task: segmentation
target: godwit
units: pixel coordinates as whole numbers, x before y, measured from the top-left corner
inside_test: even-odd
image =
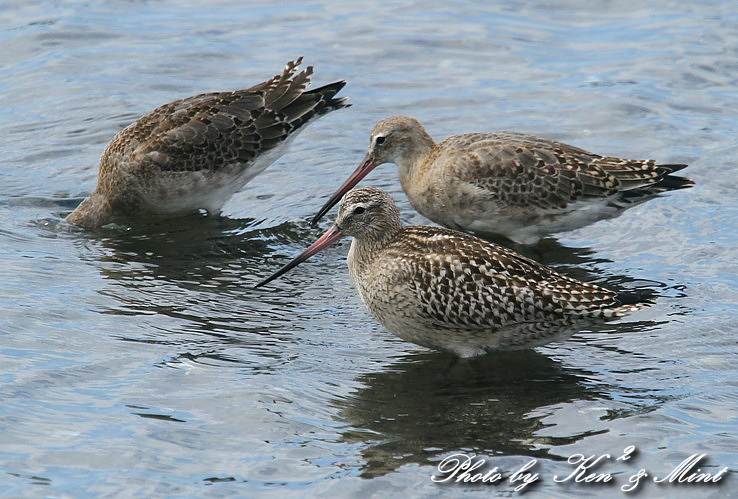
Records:
[[[390,331],[406,341],[468,357],[491,351],[529,348],[563,338],[597,320],[612,318],[642,307],[635,296],[624,295],[562,275],[509,249],[464,233],[436,227],[402,226],[397,208],[389,196],[376,188],[365,187],[352,190],[343,197],[336,224],[300,255],[257,286],[266,284],[345,235],[354,236],[348,255],[348,267],[358,293],[374,317]]]
[[[464,134],[450,137],[436,144],[418,121],[412,117],[396,116],[379,121],[371,132],[369,150],[361,164],[328,201],[313,219],[314,224],[349,190],[378,165],[385,163],[397,163],[402,187],[415,209],[428,218],[447,227],[483,235],[501,234],[518,243],[533,244],[547,234],[574,229],[598,220],[614,216],[627,208],[665,191],[693,186],[692,180],[670,174],[688,166],[681,164],[656,165],[653,160],[631,160],[602,156],[565,144],[522,134],[509,132]]]
[[[201,94],[169,103],[145,115],[116,135],[107,146],[101,157],[97,188],[66,218],[70,223],[89,228],[99,227],[120,217],[153,215],[160,216],[173,216],[195,212],[202,209],[216,215],[228,198],[279,157],[288,143],[306,123],[330,111],[348,106],[344,98],[333,98],[346,82],[340,81],[306,92],[313,70],[311,66],[296,74],[296,69],[303,58],[287,63],[283,72],[266,81],[247,89]]]

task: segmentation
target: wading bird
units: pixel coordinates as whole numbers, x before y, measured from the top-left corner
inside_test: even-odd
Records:
[[[308,122],[333,110],[348,106],[344,98],[334,98],[346,82],[340,81],[312,90],[306,90],[313,70],[310,66],[298,73],[296,69],[303,59],[299,58],[287,64],[283,72],[266,81],[247,89],[200,94],[166,104],[145,115],[116,135],[106,147],[100,160],[98,183],[95,189],[67,218],[70,223],[87,228],[95,228],[121,218],[154,216],[169,217],[193,213],[203,209],[216,216],[227,199],[278,158],[284,151],[287,145]]]
[[[524,134],[507,132],[454,135],[436,144],[416,118],[397,116],[379,121],[371,131],[369,150],[361,164],[327,202],[313,219],[314,224],[349,190],[377,166],[386,163],[395,163],[398,167],[400,182],[413,207],[427,218],[446,227],[485,236],[499,233],[520,244],[532,244],[548,234],[575,229],[598,220],[615,216],[628,208],[666,191],[693,186],[692,180],[671,174],[686,167],[682,164],[656,165],[653,160],[631,160],[597,155],[569,145]]]
[[[404,340],[428,347],[451,352],[463,357],[476,356],[490,351],[524,349],[562,339],[592,323],[616,317],[643,307],[640,296],[618,293],[562,275],[511,250],[465,233],[437,227],[402,226],[397,208],[389,195],[375,188],[364,187],[351,190],[343,197],[335,225],[299,256],[256,286],[261,286],[273,280],[345,235],[353,237],[348,256],[348,267],[358,294],[375,318],[391,332]]]

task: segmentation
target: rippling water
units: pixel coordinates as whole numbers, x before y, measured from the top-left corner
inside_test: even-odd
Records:
[[[430,481],[441,459],[455,453],[477,454],[508,473],[535,457],[541,478],[533,494],[612,496],[640,467],[662,476],[692,453],[707,453],[710,472],[728,466],[732,475],[716,486],[645,486],[649,496],[727,496],[738,493],[738,380],[737,205],[738,6],[733,2],[469,2],[452,6],[445,2],[207,2],[46,2],[9,0],[0,9],[0,162],[0,493],[13,496],[354,495],[511,494],[512,485],[440,486]],[[461,361],[402,342],[373,322],[353,291],[345,266],[346,243],[328,250],[281,279],[275,288],[255,291],[252,286],[320,235],[307,221],[361,158],[373,122],[398,112],[417,116],[435,137],[461,132],[506,129],[538,134],[609,154],[687,163],[697,186],[636,207],[616,220],[599,223],[542,243],[536,256],[565,272],[612,287],[653,289],[660,295],[654,307],[568,341],[532,351]],[[316,67],[315,84],[345,79],[354,107],[328,115],[306,130],[282,159],[231,199],[221,219],[195,218],[152,226],[87,233],[70,228],[60,220],[94,187],[97,159],[109,138],[138,116],[173,99],[205,91],[246,87],[267,78],[299,54]],[[569,455],[619,455],[631,444],[639,451],[630,462],[610,460],[596,471],[614,473],[616,487],[554,482],[552,476],[570,473]],[[410,209],[391,166],[383,166],[365,182],[391,191],[409,223],[428,223]]]

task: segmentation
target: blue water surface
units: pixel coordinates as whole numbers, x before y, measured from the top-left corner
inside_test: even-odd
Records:
[[[641,485],[646,497],[728,497],[738,495],[738,277],[738,168],[738,4],[729,1],[635,2],[629,0],[485,2],[358,2],[122,1],[99,2],[5,0],[0,11],[0,462],[0,495],[29,497],[140,496],[481,496],[515,494],[512,483],[439,485],[430,480],[442,459],[456,453],[474,454],[508,474],[534,458],[540,479],[529,496],[615,496],[639,468],[662,477],[693,453],[707,454],[700,468],[714,473],[728,466],[726,477],[716,485]],[[646,288],[660,295],[652,307],[569,340],[530,351],[460,362],[399,340],[375,323],[356,296],[345,267],[347,241],[330,248],[265,290],[252,287],[311,242],[331,223],[332,213],[315,229],[308,220],[362,158],[373,123],[394,113],[416,116],[435,138],[470,131],[512,130],[536,134],[606,154],[686,164],[697,186],[637,206],[621,216],[542,242],[536,256],[563,272],[618,289]],[[61,220],[95,185],[97,161],[107,142],[128,123],[163,103],[200,92],[248,87],[268,78],[300,54],[315,67],[315,85],[345,79],[353,107],[332,113],[306,129],[282,158],[226,204],[223,218],[198,218],[91,233],[72,229]],[[611,484],[555,483],[574,469],[565,459],[575,454],[613,456],[596,470],[614,475]],[[431,223],[413,211],[400,188],[394,165],[380,167],[364,182],[390,191],[408,223]],[[631,460],[614,460],[630,445],[638,449]]]

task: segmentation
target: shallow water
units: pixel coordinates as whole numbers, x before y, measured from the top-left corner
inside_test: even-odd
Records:
[[[0,11],[0,152],[0,493],[9,496],[211,496],[488,495],[513,493],[513,484],[437,485],[429,479],[442,459],[459,452],[487,457],[487,466],[510,473],[535,457],[540,478],[533,496],[612,495],[640,468],[662,477],[692,453],[707,453],[707,471],[730,467],[729,475],[717,485],[642,486],[650,496],[726,496],[738,494],[738,384],[737,201],[738,6],[733,2],[471,2],[451,7],[445,2],[247,2],[111,2],[107,5],[10,1]],[[361,305],[345,269],[346,241],[315,257],[264,290],[251,287],[306,246],[330,224],[333,212],[314,230],[308,220],[360,160],[373,122],[398,112],[417,116],[435,137],[468,131],[506,129],[538,134],[609,154],[687,163],[698,186],[648,202],[618,217],[543,242],[536,256],[564,272],[619,289],[646,288],[660,294],[654,307],[566,341],[531,351],[461,361],[400,341],[375,323]],[[304,131],[286,155],[230,200],[221,218],[192,218],[152,226],[87,232],[72,229],[60,220],[94,187],[97,159],[109,138],[138,116],[173,99],[205,91],[238,88],[262,81],[299,54],[316,67],[316,85],[344,78],[354,107],[328,115]],[[576,454],[614,456],[595,471],[613,473],[615,486],[553,481],[574,469],[565,459]],[[392,166],[384,166],[363,182],[392,192],[408,223],[428,223],[407,204]],[[614,461],[631,444],[639,449],[634,460]]]

